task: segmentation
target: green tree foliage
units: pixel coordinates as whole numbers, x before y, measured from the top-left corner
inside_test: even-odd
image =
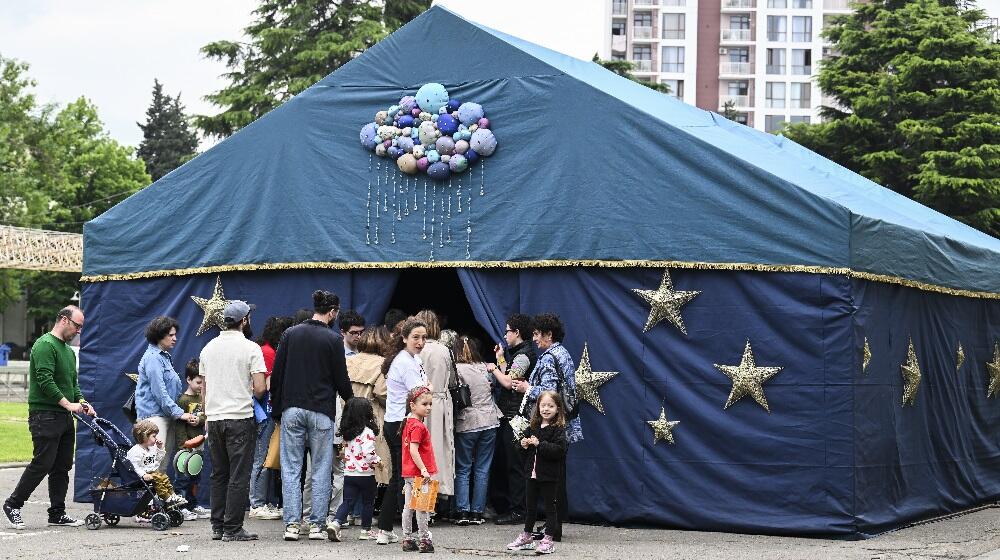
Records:
[[[82,233],[83,224],[151,182],[143,162],[132,155],[132,149],[119,144],[108,136],[93,104],[82,97],[59,110],[54,106],[39,107],[31,92],[34,82],[28,77],[26,64],[0,57],[0,175],[0,224]],[[0,270],[0,310],[14,301],[27,289],[29,313],[49,321],[79,288],[79,274],[56,273]]]
[[[962,2],[926,0],[883,0],[857,4],[852,15],[839,18],[825,33],[840,54],[822,62],[818,81],[823,91],[836,100],[837,106],[823,108],[824,122],[813,125],[791,125],[784,132],[794,140],[883,185],[995,236],[1000,235],[1000,45],[990,42],[988,30],[974,30],[974,24],[986,15]]]
[[[638,79],[633,75],[634,65],[632,62],[625,60],[606,60],[600,59],[596,53],[591,60],[604,68],[618,75],[665,94],[669,94],[672,90],[668,85],[656,82],[651,82]]]
[[[726,119],[733,121],[739,116],[739,112],[736,109],[736,105],[734,101],[730,100],[725,102],[723,106],[723,110],[721,114]]]
[[[224,76],[230,83],[221,90],[206,96],[207,100],[224,109],[220,114],[195,117],[195,125],[207,134],[218,137],[228,137],[329,74],[429,7],[430,0],[389,0],[385,2],[370,0],[262,0],[255,12],[256,20],[243,31],[250,40],[246,43],[231,41],[217,41],[202,47],[202,52],[210,58],[224,62],[229,70]]]
[[[146,169],[154,182],[196,155],[198,144],[197,135],[190,129],[179,95],[172,97],[163,93],[163,86],[158,80],[154,80],[153,95],[152,102],[146,113],[147,119],[145,124],[137,123],[144,134],[136,154],[146,163]]]

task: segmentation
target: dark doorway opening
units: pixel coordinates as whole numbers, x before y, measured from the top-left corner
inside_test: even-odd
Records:
[[[442,329],[450,329],[479,340],[484,361],[492,361],[493,348],[497,341],[477,322],[456,270],[452,268],[435,268],[431,269],[405,269],[401,271],[395,292],[390,302],[389,308],[397,308],[411,315],[427,308],[436,312],[440,320]]]

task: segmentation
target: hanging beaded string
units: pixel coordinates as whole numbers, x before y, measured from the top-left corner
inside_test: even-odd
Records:
[[[368,179],[366,206],[366,225],[365,229],[366,235],[366,246],[371,244],[370,232],[371,218],[371,205],[372,183],[373,156],[370,152],[369,156]]]
[[[381,189],[381,171],[382,165],[380,161],[376,168],[376,186],[375,209],[375,228],[373,240],[374,244],[379,244],[380,209]]]

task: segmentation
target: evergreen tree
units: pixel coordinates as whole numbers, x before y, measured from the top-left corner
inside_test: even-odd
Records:
[[[839,54],[822,63],[818,81],[824,93],[836,99],[836,106],[823,108],[824,122],[813,125],[791,125],[784,132],[794,140],[883,185],[995,236],[1000,235],[1000,46],[989,41],[989,31],[974,28],[986,15],[965,2],[926,0],[877,0],[855,5],[853,14],[837,19],[825,32]]]
[[[400,25],[406,23],[429,6],[431,0],[389,0],[382,2],[371,0],[262,0],[255,12],[256,20],[244,30],[249,42],[217,41],[203,47],[202,52],[211,58],[225,62],[230,71],[225,75],[231,83],[219,91],[209,95],[205,98],[224,110],[217,115],[196,117],[195,125],[210,136],[227,137],[318,81],[355,57]]]
[[[736,105],[734,101],[730,100],[731,101],[726,101],[723,105],[723,109],[721,115],[728,120],[735,121],[739,114],[739,113],[736,109]]]
[[[190,128],[184,113],[179,94],[175,97],[164,94],[162,85],[158,80],[154,80],[152,103],[146,112],[147,119],[145,124],[136,123],[143,130],[143,139],[136,153],[146,163],[146,169],[154,182],[196,155],[198,137]]]
[[[600,59],[596,53],[591,60],[604,68],[618,75],[665,94],[671,93],[671,88],[666,84],[641,80],[636,78],[632,73],[634,66],[632,62],[625,60],[606,60]]]

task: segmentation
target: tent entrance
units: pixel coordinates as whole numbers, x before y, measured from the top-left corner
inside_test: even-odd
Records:
[[[418,269],[414,268],[401,271],[389,308],[401,309],[409,315],[413,315],[423,309],[431,309],[437,313],[442,329],[451,329],[460,334],[468,335],[480,341],[484,360],[491,361],[492,349],[497,342],[476,320],[456,270],[451,268]]]

